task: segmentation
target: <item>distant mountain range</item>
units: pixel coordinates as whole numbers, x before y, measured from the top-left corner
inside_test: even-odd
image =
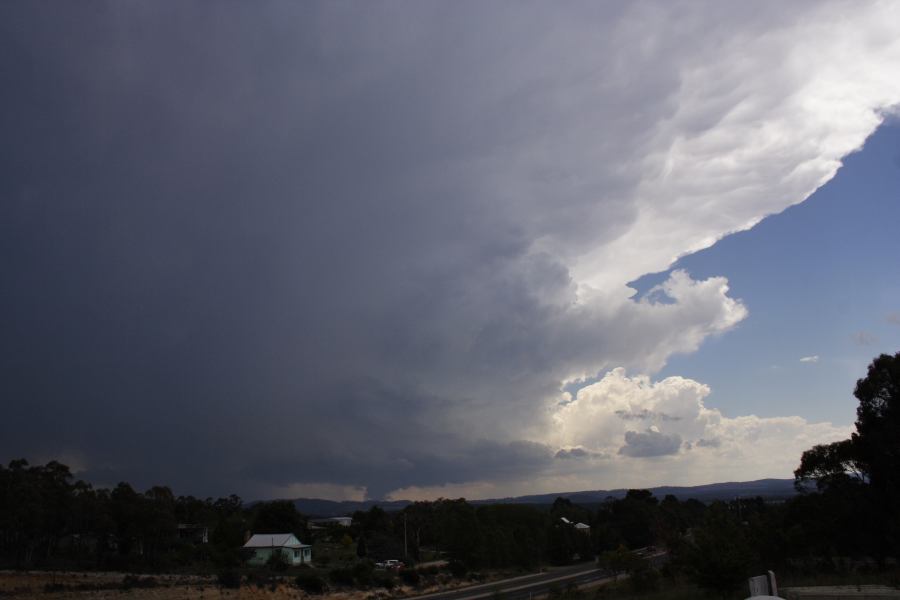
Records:
[[[648,488],[657,498],[661,499],[670,494],[681,500],[694,499],[706,503],[718,500],[730,500],[739,497],[760,497],[770,500],[786,499],[796,494],[793,479],[763,479],[747,482],[732,482],[683,487],[679,486],[665,486]],[[387,511],[400,510],[412,502],[405,500],[388,501],[382,500],[352,501],[334,501],[319,499],[298,498],[293,501],[299,512],[312,516],[323,517],[348,515],[358,510],[366,510],[376,505]],[[567,492],[533,495],[497,499],[471,500],[471,504],[496,504],[500,503],[519,504],[550,505],[558,497],[566,498],[577,504],[598,504],[611,497],[616,499],[624,497],[628,490],[624,489]]]

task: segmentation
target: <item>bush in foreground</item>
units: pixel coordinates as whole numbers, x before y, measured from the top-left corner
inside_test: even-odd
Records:
[[[295,579],[295,585],[299,588],[308,593],[317,595],[325,592],[326,588],[326,583],[324,579],[316,573],[308,570],[303,570]]]
[[[240,588],[241,580],[240,572],[234,569],[227,569],[219,572],[217,578],[219,585],[225,588],[236,589]]]

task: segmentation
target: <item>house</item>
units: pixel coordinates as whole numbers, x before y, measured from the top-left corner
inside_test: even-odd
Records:
[[[242,547],[253,552],[253,556],[247,561],[252,565],[262,565],[267,563],[273,555],[280,554],[288,564],[292,566],[311,563],[311,546],[302,543],[292,533],[282,533],[280,534],[253,534]]]
[[[565,517],[561,517],[559,520],[567,526],[574,527],[575,530],[585,533],[590,533],[590,526],[584,523],[580,522],[574,523],[570,520]]]

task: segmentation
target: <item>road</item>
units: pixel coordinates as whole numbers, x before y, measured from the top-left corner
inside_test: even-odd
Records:
[[[600,583],[604,581],[612,581],[612,576],[606,571],[598,569],[596,565],[590,563],[569,567],[557,568],[541,573],[534,574],[442,592],[408,598],[407,600],[480,600],[489,599],[499,591],[505,600],[526,600],[544,595],[552,588],[564,589],[570,585],[581,586]]]

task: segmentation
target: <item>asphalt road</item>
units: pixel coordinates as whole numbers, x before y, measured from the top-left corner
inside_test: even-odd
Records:
[[[564,589],[570,585],[580,586],[599,583],[613,578],[610,574],[593,564],[583,564],[574,566],[553,569],[546,572],[524,576],[442,592],[408,598],[408,600],[485,600],[500,592],[505,600],[527,600],[544,595],[552,588]]]

